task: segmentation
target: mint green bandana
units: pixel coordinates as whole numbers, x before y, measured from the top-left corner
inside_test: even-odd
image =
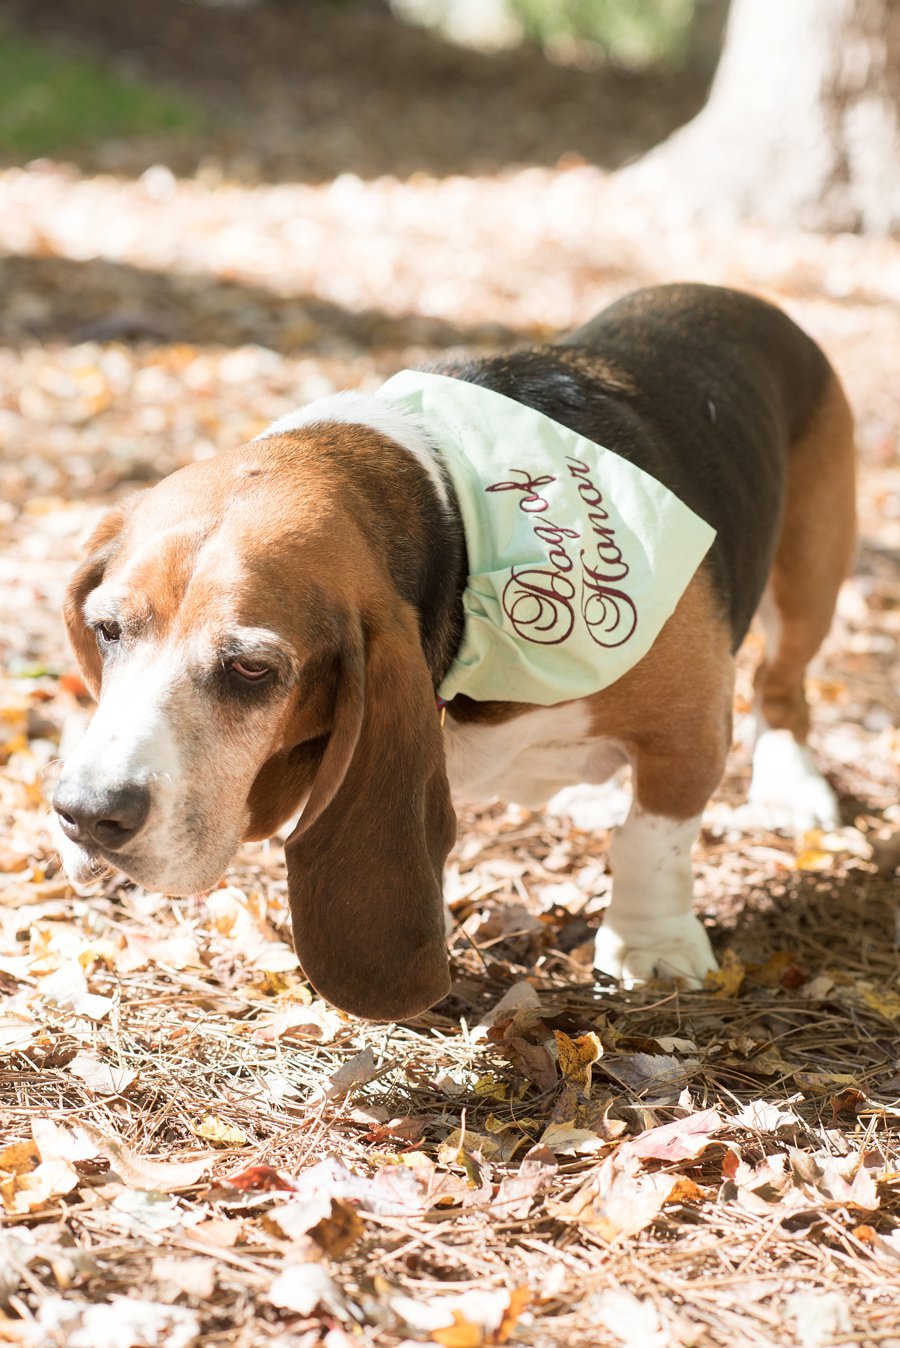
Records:
[[[611,685],[637,664],[649,650],[713,542],[715,531],[651,476],[613,452],[501,394],[451,377],[404,370],[383,385],[377,395],[419,420],[437,444],[455,487],[463,520],[470,572],[463,597],[465,627],[460,649],[438,692],[447,702],[460,693],[477,700],[497,700],[552,705],[587,696]]]

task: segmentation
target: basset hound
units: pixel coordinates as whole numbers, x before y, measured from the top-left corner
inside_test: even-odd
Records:
[[[822,350],[781,311],[750,295],[703,285],[668,285],[631,293],[556,345],[441,363],[423,372],[406,372],[377,392],[330,395],[277,422],[252,442],[189,465],[105,515],[69,588],[64,615],[83,674],[99,705],[83,739],[66,761],[53,800],[64,867],[76,882],[111,864],[144,887],[184,896],[215,886],[242,840],[267,838],[303,809],[285,846],[294,937],[302,968],[318,992],[346,1011],[382,1021],[419,1014],[449,991],[441,872],[457,831],[452,796],[541,804],[566,784],[602,782],[626,763],[633,769],[633,808],[611,845],[612,896],[596,941],[596,967],[627,981],[667,974],[699,979],[716,964],[705,929],[692,912],[691,847],[730,748],[735,653],[758,610],[767,644],[755,681],[758,727],[750,798],[798,828],[836,823],[836,798],[806,748],[805,668],[826,634],[855,540],[852,414]]]

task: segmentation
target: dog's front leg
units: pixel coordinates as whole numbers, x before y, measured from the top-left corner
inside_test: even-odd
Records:
[[[626,822],[616,831],[610,851],[612,898],[596,938],[594,967],[628,984],[658,977],[700,980],[717,966],[707,933],[692,911],[693,887],[691,848],[700,829],[701,815],[680,821],[644,810],[636,797]]]
[[[703,809],[721,779],[731,738],[731,660],[721,662],[721,678],[710,681],[702,699],[685,699],[668,721],[631,749],[635,796],[627,819],[615,834],[610,850],[612,898],[596,940],[594,967],[629,984],[655,977],[700,980],[717,965],[706,931],[693,911],[693,876],[691,849],[699,833]]]
[[[691,848],[699,831],[703,809],[720,783],[731,742],[734,661],[708,580],[700,572],[644,661],[637,666],[630,687],[628,675],[606,692],[601,730],[623,746],[633,769],[634,799],[628,818],[615,835],[610,851],[612,898],[596,940],[595,967],[629,983],[654,976],[700,980],[717,965],[705,930],[692,911],[693,890]]]

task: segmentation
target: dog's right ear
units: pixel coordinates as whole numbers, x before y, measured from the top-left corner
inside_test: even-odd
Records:
[[[312,784],[310,798],[286,847],[294,943],[303,970],[317,991],[340,1009],[381,1022],[417,1015],[446,995],[450,986],[442,892],[443,865],[457,835],[433,682],[423,654],[416,616],[407,605],[386,603],[376,619],[349,625],[336,695],[333,727]]]
[[[101,676],[101,661],[95,637],[86,624],[83,609],[87,597],[101,582],[107,567],[116,551],[120,534],[129,513],[127,506],[119,505],[105,514],[89,538],[86,546],[87,556],[70,580],[64,604],[64,617],[70,642],[85,682],[93,695],[97,697]]]

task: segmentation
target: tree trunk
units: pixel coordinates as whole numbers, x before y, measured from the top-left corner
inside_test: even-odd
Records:
[[[664,194],[679,213],[833,231],[900,232],[900,0],[732,0],[721,59],[706,106],[693,121],[621,175],[624,185]]]

